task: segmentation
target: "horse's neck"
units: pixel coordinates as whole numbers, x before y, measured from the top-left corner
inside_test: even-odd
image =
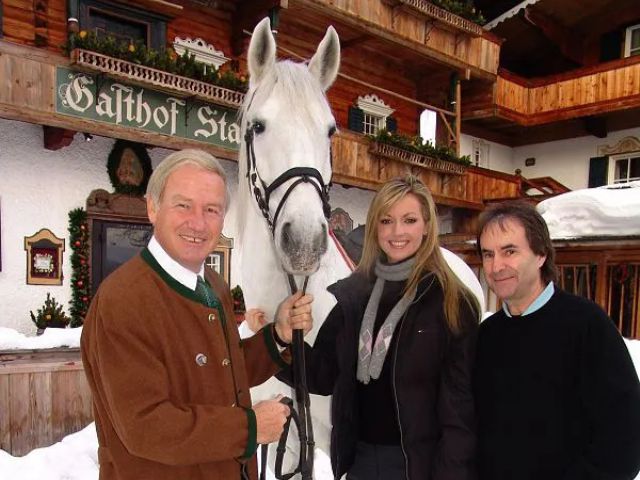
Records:
[[[280,265],[274,249],[272,236],[263,217],[249,204],[243,213],[246,214],[241,241],[243,248],[241,263],[241,282],[247,308],[260,308],[265,311],[267,318],[273,319],[279,303],[290,294],[286,274]],[[331,238],[327,252],[323,257],[318,271],[310,276],[306,292],[314,295],[313,310],[314,328],[305,338],[312,343],[319,328],[335,303],[335,298],[326,289],[329,285],[350,274],[350,270]],[[298,277],[297,282],[301,284],[302,279]]]

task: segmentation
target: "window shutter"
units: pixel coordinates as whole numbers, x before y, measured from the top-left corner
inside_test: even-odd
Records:
[[[353,131],[361,133],[364,131],[364,114],[363,110],[359,108],[354,106],[350,106],[348,113],[348,128]]]
[[[594,157],[590,159],[589,168],[588,183],[588,187],[590,188],[602,186],[607,184],[608,162],[608,156],[602,156],[600,157]]]
[[[386,130],[389,132],[396,132],[397,130],[397,120],[393,117],[390,116],[386,118]]]

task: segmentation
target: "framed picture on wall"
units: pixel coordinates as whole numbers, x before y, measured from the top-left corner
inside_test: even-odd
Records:
[[[65,247],[65,240],[57,237],[50,230],[45,228],[40,230],[30,237],[24,237],[24,248],[27,254],[26,279],[26,284],[37,285],[62,285],[62,260]]]

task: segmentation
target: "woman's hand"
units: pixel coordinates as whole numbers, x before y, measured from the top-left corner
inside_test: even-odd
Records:
[[[253,308],[245,311],[245,321],[250,330],[254,333],[256,333],[263,327],[268,323],[268,321],[263,310],[257,308]]]

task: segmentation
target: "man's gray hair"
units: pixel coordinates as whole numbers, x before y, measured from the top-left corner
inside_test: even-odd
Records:
[[[196,149],[184,149],[173,153],[169,155],[154,169],[147,186],[146,197],[151,199],[156,207],[160,204],[169,175],[181,166],[189,164],[195,165],[220,176],[223,181],[225,190],[225,211],[228,210],[230,199],[230,194],[227,182],[226,173],[218,160],[212,155],[204,151]]]

